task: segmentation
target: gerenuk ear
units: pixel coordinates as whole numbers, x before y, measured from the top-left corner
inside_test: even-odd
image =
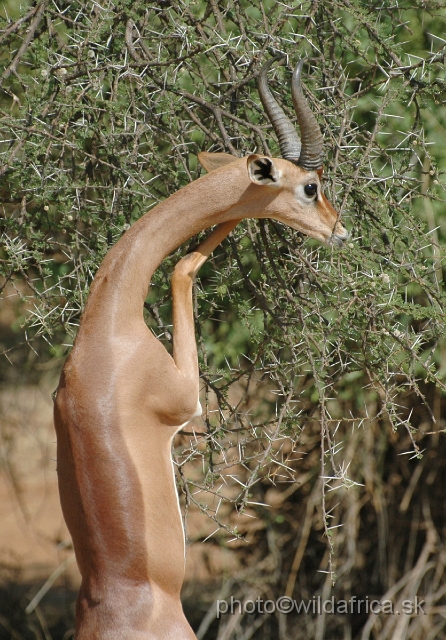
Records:
[[[261,185],[280,186],[280,182],[281,174],[275,165],[273,159],[266,156],[262,156],[255,154],[253,154],[247,157],[247,165],[249,176],[252,182]]]
[[[207,172],[210,172],[221,167],[239,160],[239,158],[225,153],[218,153],[200,152],[198,155],[198,159],[200,163]]]

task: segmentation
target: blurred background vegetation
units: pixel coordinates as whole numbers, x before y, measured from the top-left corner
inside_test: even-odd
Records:
[[[325,190],[352,235],[341,251],[325,247],[273,221],[243,221],[199,273],[195,294],[204,413],[174,443],[178,483],[186,516],[190,562],[200,564],[184,588],[184,606],[199,639],[327,638],[358,639],[446,638],[445,407],[446,372],[444,258],[446,231],[444,196],[446,162],[445,57],[446,12],[443,1],[335,0],[292,2],[237,0],[143,1],[139,0],[0,1],[0,292],[0,374],[5,394],[46,381],[48,396],[73,341],[91,281],[105,253],[140,215],[201,174],[196,155],[201,150],[278,154],[278,144],[259,102],[255,79],[262,64],[274,54],[286,54],[287,65],[272,68],[269,84],[291,118],[290,71],[298,58],[307,57],[304,79],[308,98],[322,128],[326,145]],[[0,638],[67,638],[72,637],[74,585],[62,576],[52,589],[65,592],[64,606],[46,594],[24,612],[41,583],[28,585],[25,593],[5,560],[0,611]],[[363,611],[340,615],[241,615],[216,617],[215,600],[232,596],[238,599],[313,598],[388,598],[397,604],[417,596],[426,601],[426,615],[375,615]],[[161,264],[146,303],[146,322],[170,350],[170,272],[197,237]],[[9,451],[23,433],[3,419],[0,467],[11,478]],[[34,416],[25,425],[32,432]]]

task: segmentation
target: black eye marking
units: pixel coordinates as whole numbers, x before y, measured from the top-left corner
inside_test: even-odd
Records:
[[[310,183],[304,186],[304,191],[305,195],[309,197],[313,197],[317,194],[318,190],[318,185],[315,183]]]
[[[257,168],[255,169],[254,173],[259,180],[266,179],[276,182],[276,180],[271,174],[272,163],[266,159],[257,160],[255,164]]]

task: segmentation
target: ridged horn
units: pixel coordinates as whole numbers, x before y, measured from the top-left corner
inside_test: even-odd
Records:
[[[300,60],[296,66],[292,78],[292,96],[301,134],[301,153],[297,164],[307,171],[318,170],[322,168],[323,148],[323,139],[321,131],[316,119],[310,108],[302,90],[301,75],[304,60]]]
[[[272,64],[283,56],[279,56],[272,59],[263,66],[258,77],[258,89],[261,101],[276,134],[279,142],[282,157],[296,164],[298,163],[301,153],[301,142],[293,124],[286,115],[273,96],[268,86],[267,75]]]
[[[308,171],[322,169],[323,147],[323,140],[321,131],[316,119],[310,108],[302,90],[301,75],[304,59],[300,60],[295,67],[292,78],[292,97],[301,134],[300,140],[293,124],[273,97],[268,87],[267,74],[273,62],[283,57],[277,56],[266,63],[261,70],[258,79],[258,90],[262,103],[277,136],[283,158],[288,160]]]

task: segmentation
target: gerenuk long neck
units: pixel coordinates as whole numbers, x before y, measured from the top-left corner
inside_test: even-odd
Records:
[[[246,215],[246,203],[256,196],[246,171],[246,159],[240,159],[230,165],[212,172],[186,186],[146,214],[132,226],[106,256],[96,275],[82,319],[83,326],[95,321],[103,323],[105,319],[125,314],[125,318],[142,317],[143,304],[147,294],[153,272],[166,256],[193,235],[206,228],[228,220]],[[237,216],[237,210],[245,213]]]

